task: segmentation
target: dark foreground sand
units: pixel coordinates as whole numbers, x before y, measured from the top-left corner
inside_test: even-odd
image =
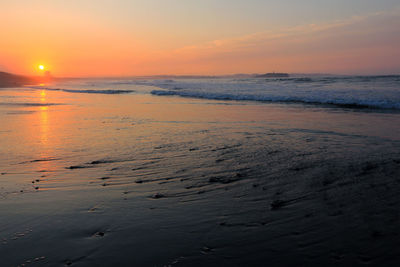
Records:
[[[286,266],[398,266],[400,262],[400,117],[398,113],[350,110],[309,106],[209,101],[139,95],[91,96],[58,92],[1,92],[3,99],[19,98],[19,106],[5,101],[0,106],[0,135],[0,266]],[[44,104],[35,106],[23,104],[25,100]]]

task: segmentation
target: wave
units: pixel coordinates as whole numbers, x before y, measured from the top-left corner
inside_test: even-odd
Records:
[[[269,78],[265,79],[265,82],[288,82],[301,83],[305,83],[309,82],[309,83],[313,82],[317,82],[318,80],[313,79],[309,77],[301,77],[297,78]]]
[[[62,103],[30,103],[12,102],[3,102],[1,103],[0,104],[2,106],[18,106],[35,107],[42,107],[49,106],[66,105]]]
[[[300,97],[290,96],[255,95],[251,94],[240,94],[218,93],[186,91],[158,90],[153,90],[150,94],[161,96],[176,96],[198,98],[216,100],[224,100],[247,101],[273,102],[280,103],[298,103],[320,105],[333,105],[346,108],[361,108],[384,109],[395,109],[400,110],[400,102],[395,102],[391,100],[356,99],[352,98],[339,98],[331,99],[320,96],[312,95]]]
[[[378,81],[382,81],[382,80],[386,82],[390,81],[395,82],[400,82],[400,75],[381,75],[379,76],[326,76],[306,77],[308,76],[300,77],[276,78],[272,78],[262,79],[266,82],[282,82],[305,83],[338,83],[342,82],[361,83],[365,83]]]
[[[133,90],[90,90],[80,90],[66,89],[62,89],[62,91],[72,93],[83,93],[100,94],[126,94],[131,93],[136,91]]]
[[[178,83],[182,81],[207,81],[205,82],[214,81],[216,82],[229,80],[234,82],[243,83],[262,83],[264,82],[269,83],[273,82],[284,83],[352,83],[365,83],[378,81],[393,82],[400,82],[400,75],[383,75],[361,76],[353,76],[313,75],[308,75],[294,74],[290,77],[262,78],[251,76],[241,78],[220,76],[210,77],[186,77],[171,79],[153,78],[155,79],[140,79],[109,81],[101,81],[100,84],[117,85],[156,85],[169,86],[175,83]]]
[[[399,76],[322,76],[278,78],[271,78],[229,79],[230,78],[190,79],[160,80],[160,79],[141,81],[134,81],[139,91],[141,85],[153,87],[149,92],[154,95],[164,96],[173,95],[177,96],[221,100],[252,101],[275,102],[298,103],[329,105],[334,105],[343,107],[354,108],[393,109],[400,109],[400,89]]]
[[[386,76],[339,76],[317,75],[293,75],[293,77],[285,78],[257,78],[247,77],[243,78],[231,77],[193,78],[143,79],[121,80],[104,80],[90,81],[94,89],[87,89],[87,84],[77,84],[59,85],[61,88],[49,87],[33,87],[37,89],[56,90],[73,93],[120,94],[135,92],[143,94],[149,94],[162,96],[173,95],[177,96],[221,100],[276,102],[330,105],[352,108],[393,109],[400,110],[400,76],[396,75]],[[106,90],[111,87],[118,90]]]
[[[28,88],[35,89],[45,90],[54,91],[59,91],[71,93],[79,93],[98,94],[126,94],[131,93],[136,91],[134,90],[119,90],[107,89],[103,90],[93,89],[66,89],[62,88],[42,87],[37,86],[39,87],[34,86],[36,87],[30,87]]]

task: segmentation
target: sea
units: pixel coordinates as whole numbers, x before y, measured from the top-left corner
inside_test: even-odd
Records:
[[[218,77],[163,76],[116,78],[71,78],[55,79],[52,83],[28,85],[17,88],[0,88],[0,266],[10,266],[339,266],[397,266],[400,261],[400,132],[400,76],[293,75],[287,78],[255,78],[248,75]]]
[[[67,84],[68,88],[42,87],[31,87],[36,89],[59,90],[67,92],[116,94],[125,93],[148,93],[161,96],[168,96],[172,95],[186,97],[219,100],[252,101],[328,105],[334,105],[338,107],[388,109],[400,109],[400,76],[396,75],[378,76],[331,76],[315,75],[309,76],[296,75],[286,78],[244,78],[209,77],[195,78],[175,77],[142,79],[138,78],[132,79],[84,80]],[[152,86],[152,90],[147,89]]]

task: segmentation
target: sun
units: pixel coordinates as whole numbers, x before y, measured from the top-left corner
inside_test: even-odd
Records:
[[[43,65],[39,65],[38,67],[40,70],[44,70],[45,67]]]

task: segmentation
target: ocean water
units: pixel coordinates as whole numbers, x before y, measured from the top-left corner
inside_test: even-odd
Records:
[[[361,108],[392,109],[400,109],[400,76],[321,76],[315,75],[310,77],[304,76],[296,76],[288,78],[205,78],[145,79],[103,80],[82,82],[73,84],[80,89],[48,87],[52,90],[62,90],[67,92],[116,94],[133,92],[142,93],[149,93],[161,96],[176,95],[176,96],[220,100],[252,101],[297,103],[312,104],[328,104],[346,107]],[[103,88],[102,90],[92,89],[92,87]]]
[[[72,265],[165,266],[278,266],[395,265],[399,260],[400,151],[399,77],[329,77],[313,76],[284,79],[190,78],[81,79],[61,80],[52,84],[0,89],[0,265],[12,266],[31,263],[42,266]]]

